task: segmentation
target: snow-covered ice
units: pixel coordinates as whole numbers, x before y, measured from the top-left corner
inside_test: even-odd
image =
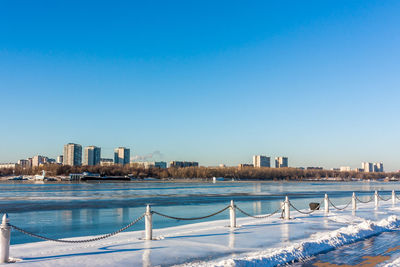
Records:
[[[327,216],[322,209],[310,215],[305,215],[292,211],[290,221],[283,221],[278,214],[266,219],[241,218],[237,220],[239,227],[233,230],[228,227],[229,220],[227,211],[227,220],[212,221],[161,229],[155,229],[153,234],[156,240],[148,241],[142,241],[143,231],[121,233],[111,238],[91,243],[75,244],[54,243],[49,241],[15,245],[11,247],[10,256],[18,260],[12,266],[73,266],[77,265],[84,266],[160,266],[172,265],[195,266],[273,266],[307,258],[313,255],[387,231],[400,227],[400,204],[395,205],[381,203],[378,210],[371,204],[359,204],[357,212],[353,214],[350,207],[344,211],[338,211],[332,210]],[[386,266],[396,266],[396,260]]]

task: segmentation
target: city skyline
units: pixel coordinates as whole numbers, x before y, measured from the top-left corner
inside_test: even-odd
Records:
[[[62,1],[56,3],[26,2],[22,5],[16,2],[6,1],[2,7],[0,21],[0,56],[0,90],[3,102],[0,107],[3,128],[0,132],[0,162],[13,162],[37,155],[47,155],[55,158],[62,153],[59,145],[71,142],[86,145],[98,144],[106,158],[113,158],[113,149],[120,146],[131,148],[135,155],[144,155],[161,150],[166,161],[178,160],[197,161],[206,166],[217,166],[222,163],[231,166],[246,162],[251,163],[253,155],[286,155],[292,166],[322,166],[328,169],[343,166],[360,167],[360,162],[384,162],[386,171],[400,170],[400,160],[396,153],[400,146],[397,135],[400,130],[397,120],[400,111],[396,100],[400,98],[399,53],[400,3],[396,1],[330,1],[291,2],[287,4],[259,1],[246,5],[229,1],[203,1],[201,5],[187,2],[118,3],[114,8],[102,1],[81,3]]]
[[[163,155],[159,150],[145,155],[132,155],[130,148],[120,146],[113,149],[113,158],[108,158],[101,154],[101,147],[92,145],[84,146],[74,143],[66,143],[63,149],[63,155],[59,155],[54,158],[41,155],[35,155],[24,159],[20,159],[16,162],[0,162],[0,168],[8,168],[4,166],[14,166],[13,169],[17,164],[23,167],[37,167],[43,164],[50,163],[54,163],[73,166],[83,166],[106,165],[112,164],[123,165],[134,163],[138,163],[144,166],[149,166],[152,164],[156,166],[161,163],[166,164],[169,162],[171,166],[194,166],[217,167],[217,165],[207,165],[201,164],[197,161],[175,160],[166,160],[161,157],[152,157],[155,155],[161,156]],[[361,162],[361,167],[339,166],[331,168],[324,166],[309,165],[297,166],[289,165],[288,157],[280,156],[275,157],[274,166],[271,165],[271,157],[263,155],[252,155],[252,163],[244,161],[236,165],[228,165],[224,163],[218,164],[218,167],[237,167],[241,168],[251,166],[257,168],[263,167],[274,168],[282,168],[287,167],[291,168],[337,170],[344,171],[369,172],[384,172],[383,162]],[[392,170],[386,170],[389,172],[395,172]]]

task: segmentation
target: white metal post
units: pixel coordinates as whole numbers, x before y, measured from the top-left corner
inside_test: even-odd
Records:
[[[285,220],[289,220],[290,218],[290,202],[288,196],[286,196],[284,204],[284,218]]]
[[[231,228],[235,228],[236,226],[236,215],[234,202],[235,201],[231,200],[230,209],[230,226]]]
[[[329,199],[327,194],[325,194],[324,203],[325,213],[329,213]]]
[[[355,192],[353,192],[352,197],[352,209],[354,212],[357,208],[356,196]]]
[[[392,204],[395,205],[396,203],[396,195],[395,190],[392,190]]]
[[[146,209],[145,218],[145,240],[152,240],[152,215],[150,205],[147,205]]]
[[[0,226],[0,263],[7,263],[9,260],[10,237],[11,232],[11,228],[9,224],[8,214],[4,214],[2,219],[2,223]]]
[[[378,206],[378,201],[379,203],[378,196],[378,191],[375,191],[374,197],[375,201],[375,207],[377,210]]]

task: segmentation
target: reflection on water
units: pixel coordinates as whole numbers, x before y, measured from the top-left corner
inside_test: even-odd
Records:
[[[261,202],[262,201],[254,201],[253,204],[253,213],[256,214],[260,214],[262,209]]]
[[[151,263],[150,257],[151,245],[151,241],[147,240],[144,243],[144,249],[142,257],[143,267],[148,267],[152,266]]]
[[[353,190],[357,192],[358,197],[363,200],[368,200],[374,190],[379,190],[384,197],[390,196],[392,189],[400,190],[400,183],[365,182],[221,182],[216,184],[195,182],[191,183],[154,182],[100,183],[86,183],[34,184],[22,182],[0,183],[0,211],[8,212],[12,223],[33,232],[55,238],[70,237],[103,234],[117,230],[143,214],[146,204],[151,204],[154,210],[179,217],[196,217],[208,214],[223,208],[232,200],[243,209],[255,215],[270,213],[278,208],[285,195],[289,195],[292,203],[299,208],[308,208],[308,202],[320,202],[326,192],[336,205],[347,204]],[[155,228],[160,228],[180,225],[193,222],[169,220],[154,216],[153,220]],[[37,239],[15,232],[12,239],[13,244],[38,241]],[[221,213],[214,217],[194,222],[224,219],[228,219],[229,213]],[[144,229],[143,221],[128,230],[133,231]],[[238,217],[244,216],[237,212]]]
[[[228,246],[231,250],[232,249],[235,247],[235,234],[234,230],[231,230],[229,233],[229,237],[228,237],[229,239]]]
[[[290,266],[297,267],[313,267],[311,266],[320,267],[348,267],[352,266],[363,267],[370,267],[384,265],[383,263],[393,261],[391,260],[400,256],[400,231],[396,230],[397,231],[386,232],[381,234],[353,244],[347,245],[326,253],[318,255],[307,261],[293,264]]]
[[[289,224],[288,222],[284,222],[282,225],[281,230],[282,230],[281,239],[281,243],[286,243],[290,242],[289,228]]]

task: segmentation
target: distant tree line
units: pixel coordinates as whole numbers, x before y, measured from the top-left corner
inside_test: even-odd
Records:
[[[400,173],[383,173],[345,172],[318,169],[306,170],[294,168],[244,168],[240,169],[235,167],[216,168],[204,167],[170,168],[166,169],[152,168],[147,169],[139,167],[133,167],[128,165],[94,166],[71,166],[52,164],[47,164],[42,166],[33,168],[25,169],[20,168],[12,169],[0,169],[0,176],[13,175],[30,175],[39,174],[44,169],[49,176],[59,176],[85,172],[98,173],[102,176],[124,176],[129,175],[138,178],[146,178],[150,177],[159,179],[178,178],[203,178],[222,177],[230,179],[239,179],[243,180],[247,179],[262,180],[304,180],[311,179],[338,178],[344,180],[349,180],[353,178],[364,179],[381,179],[387,177],[391,177],[400,178]]]

